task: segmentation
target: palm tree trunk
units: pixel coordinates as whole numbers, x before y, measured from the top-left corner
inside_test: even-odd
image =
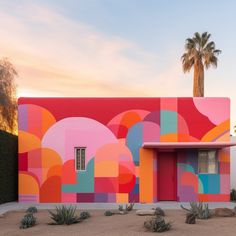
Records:
[[[199,60],[199,91],[200,97],[204,97],[204,67],[201,60],[200,62]]]
[[[194,77],[193,92],[193,96],[196,97],[204,97],[204,68],[202,62],[199,60],[195,62],[194,67]]]

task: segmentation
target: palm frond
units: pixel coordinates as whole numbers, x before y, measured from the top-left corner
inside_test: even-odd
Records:
[[[211,35],[212,34],[208,34],[208,32],[203,32],[205,33],[202,33],[201,39],[202,37],[202,42],[201,47],[204,48],[208,41]]]
[[[216,49],[213,51],[214,55],[218,56],[222,51],[218,49]]]
[[[193,66],[194,64],[194,57],[191,57],[188,53],[184,53],[181,58],[182,60],[182,64],[184,73],[189,72]]]
[[[201,64],[205,64],[204,65],[207,70],[210,66],[217,67],[218,58],[217,57],[221,52],[221,50],[215,48],[215,43],[212,41],[208,42],[211,36],[208,32],[204,32],[201,34],[197,32],[195,32],[192,38],[187,38],[185,42],[185,52],[182,56],[181,58],[183,70],[184,73],[189,72],[194,65],[195,62],[201,62]]]

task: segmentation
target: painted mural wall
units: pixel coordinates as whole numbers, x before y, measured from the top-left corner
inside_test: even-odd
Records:
[[[157,184],[158,168],[156,154],[153,150],[141,148],[143,142],[208,142],[229,141],[229,132],[230,124],[229,117],[230,101],[226,98],[19,98],[19,202],[134,202],[158,202]],[[177,196],[179,201],[229,201],[230,176],[229,149],[222,149],[219,153],[219,174],[198,174],[197,152],[191,150],[178,152],[177,163]],[[74,147],[86,147],[86,171],[75,171]]]

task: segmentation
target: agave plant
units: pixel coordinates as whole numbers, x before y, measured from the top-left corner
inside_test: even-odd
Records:
[[[126,204],[125,209],[127,211],[132,211],[134,207],[134,203],[135,204],[133,201],[132,203]]]
[[[189,209],[182,206],[184,205],[181,205],[181,208],[186,211],[190,213],[191,213],[195,214],[198,219],[207,219],[211,217],[211,214],[209,209],[208,204],[206,204],[201,202],[197,203],[199,202],[190,202],[190,207]]]
[[[68,225],[80,222],[81,221],[79,217],[77,217],[76,213],[75,215],[76,207],[70,206],[68,207],[64,205],[60,206],[56,206],[56,213],[54,213],[51,211],[49,211],[51,218],[54,222],[49,224],[63,225],[64,224]]]
[[[35,225],[36,221],[36,217],[33,217],[35,216],[31,213],[28,213],[22,218],[20,227],[21,229],[25,229],[31,227],[33,227]]]

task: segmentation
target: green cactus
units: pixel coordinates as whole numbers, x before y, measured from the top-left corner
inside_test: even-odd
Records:
[[[192,213],[188,213],[187,212],[186,219],[185,223],[190,224],[195,224],[196,222],[196,215]]]
[[[82,211],[80,214],[80,217],[78,217],[82,220],[86,219],[90,217],[91,217],[90,213],[86,211]]]
[[[111,211],[110,210],[106,210],[104,213],[105,216],[111,216],[115,214]]]
[[[123,205],[119,205],[118,208],[119,211],[124,211]]]
[[[31,227],[33,227],[35,225],[36,221],[36,217],[34,217],[33,213],[28,213],[22,218],[21,222],[20,229],[25,229]]]
[[[154,215],[159,216],[165,216],[165,212],[159,207],[158,207],[154,209],[156,210],[155,211]]]
[[[162,216],[155,216],[157,217],[153,217],[149,219],[144,222],[144,226],[148,231],[157,232],[162,232],[170,230],[171,226],[171,224],[169,221],[167,224]]]
[[[37,213],[37,211],[38,211],[36,207],[32,206],[30,207],[25,211],[28,213]]]
[[[236,190],[235,189],[231,189],[230,196],[230,200],[232,201],[236,201]]]

